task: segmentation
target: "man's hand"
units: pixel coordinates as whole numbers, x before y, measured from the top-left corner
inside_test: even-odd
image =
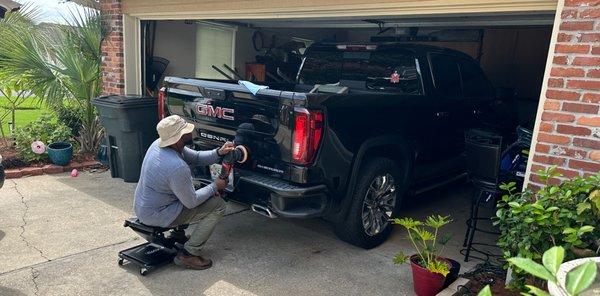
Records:
[[[228,184],[228,180],[225,180],[220,178],[216,178],[216,180],[214,182],[218,190],[222,190],[226,188]]]
[[[217,151],[218,155],[221,156],[225,155],[231,151],[233,151],[235,148],[234,143],[229,141],[225,143],[224,143],[222,147]]]

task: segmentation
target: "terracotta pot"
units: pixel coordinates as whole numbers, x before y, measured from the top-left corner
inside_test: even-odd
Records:
[[[410,259],[413,277],[413,285],[415,293],[419,296],[434,296],[443,289],[444,284],[446,278],[442,274],[436,273],[431,272],[418,264],[420,258],[417,254],[410,256]],[[450,267],[451,263],[444,258],[438,258],[438,260],[443,261]]]

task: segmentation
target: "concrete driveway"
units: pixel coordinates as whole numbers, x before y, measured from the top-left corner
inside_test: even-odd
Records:
[[[203,271],[184,270],[172,264],[142,277],[133,265],[117,266],[117,251],[143,242],[132,230],[122,227],[123,220],[132,216],[132,197],[135,186],[110,177],[109,173],[83,173],[75,179],[65,174],[51,176],[47,175],[7,181],[0,191],[0,295],[283,295],[412,295],[412,280],[409,266],[396,266],[391,260],[399,249],[411,254],[411,249],[403,231],[397,227],[391,239],[381,246],[367,251],[346,244],[338,240],[327,223],[320,219],[302,220],[268,219],[235,204],[230,204],[228,214],[218,226],[206,247],[206,256],[215,260],[213,268]],[[454,237],[445,253],[447,257],[459,259],[465,220],[468,213],[470,186],[460,184],[419,196],[405,207],[407,216],[422,217],[432,213],[451,214],[455,222],[447,229]],[[478,262],[472,261],[462,267],[464,272]]]

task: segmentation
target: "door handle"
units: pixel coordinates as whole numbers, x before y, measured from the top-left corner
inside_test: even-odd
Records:
[[[441,111],[440,112],[436,112],[435,115],[436,117],[441,118],[445,118],[449,117],[450,113],[449,112]]]

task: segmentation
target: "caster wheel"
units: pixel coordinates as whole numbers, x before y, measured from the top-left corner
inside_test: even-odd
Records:
[[[149,270],[146,268],[140,268],[139,271],[140,275],[144,276],[148,274]]]
[[[123,266],[124,264],[124,259],[123,258],[119,258],[117,263],[118,263],[119,266]]]

